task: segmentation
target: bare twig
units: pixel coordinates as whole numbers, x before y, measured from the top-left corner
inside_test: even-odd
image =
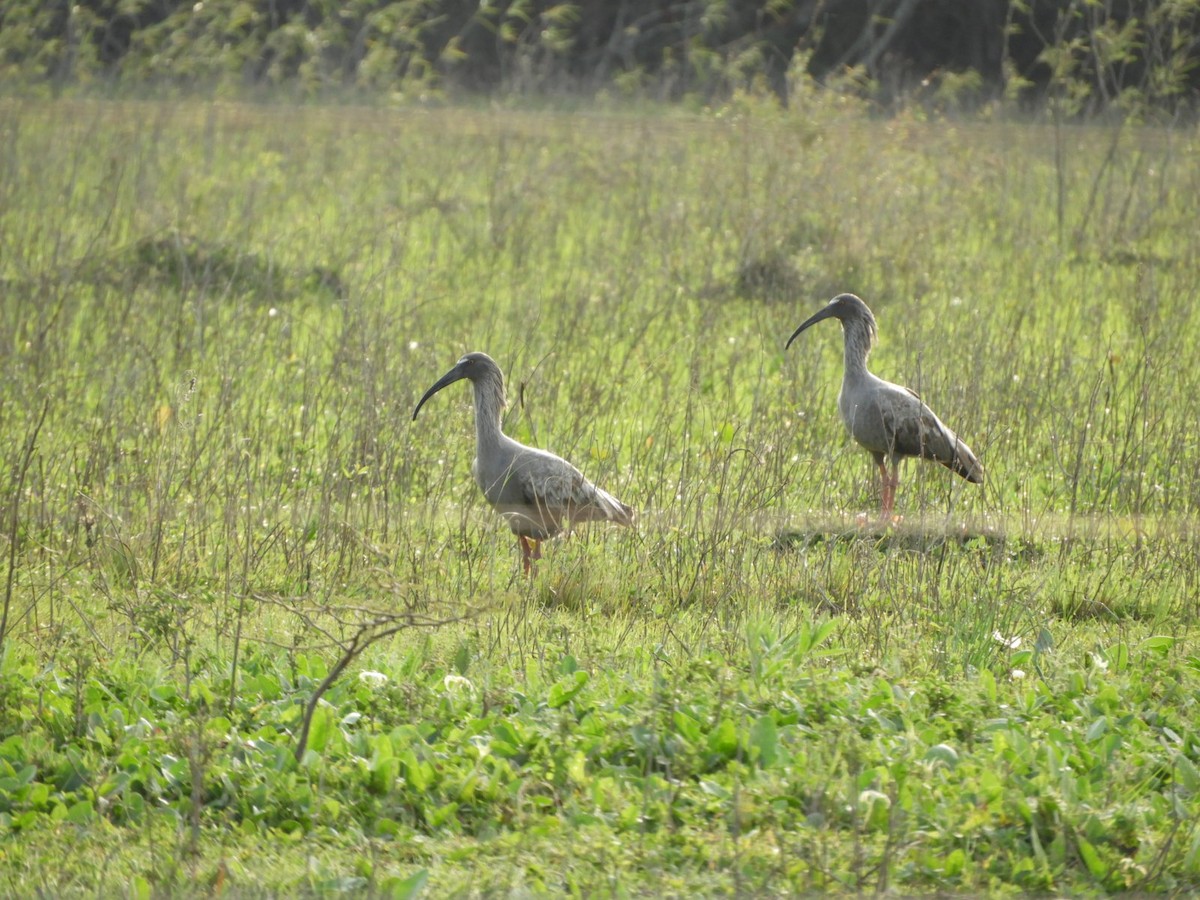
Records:
[[[300,619],[306,628],[321,635],[327,643],[308,648],[314,650],[333,650],[338,652],[338,657],[326,676],[314,689],[305,706],[294,755],[299,763],[307,750],[314,714],[323,696],[357,657],[371,645],[411,628],[434,628],[468,619],[482,611],[476,608],[460,614],[440,616],[419,613],[410,608],[397,611],[389,611],[357,606],[340,606],[335,609],[306,606],[301,598],[282,598],[255,594],[252,599],[281,607]],[[338,637],[326,626],[320,624],[319,619],[330,620],[339,630],[351,632],[348,637]],[[283,646],[271,641],[263,641],[267,645]]]
[[[23,453],[14,470],[12,481],[12,503],[8,534],[9,538],[9,557],[2,614],[0,612],[0,648],[2,648],[7,633],[8,621],[14,585],[17,557],[19,518],[21,495],[27,474],[35,452],[37,438],[48,412],[50,398],[45,398],[35,423],[26,436]]]

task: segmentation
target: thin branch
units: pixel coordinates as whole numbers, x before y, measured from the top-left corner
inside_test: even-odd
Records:
[[[372,630],[376,627],[374,623],[363,625],[345,644],[341,644],[342,653],[327,675],[314,690],[306,705],[295,749],[295,758],[297,762],[301,761],[307,748],[313,717],[323,695],[329,690],[344,671],[363,651],[373,644],[414,626],[412,622],[407,620],[398,622],[381,630]],[[465,616],[425,624],[446,624],[450,622],[464,620]]]
[[[461,614],[438,616],[415,612],[410,608],[399,611],[390,611],[358,606],[314,607],[301,598],[250,594],[250,598],[285,610],[300,620],[306,628],[322,636],[327,643],[307,647],[311,650],[339,652],[338,658],[326,676],[314,689],[305,706],[294,753],[297,763],[302,760],[309,743],[313,718],[322,698],[360,654],[375,643],[412,628],[434,628],[466,620],[479,614],[482,609],[473,609]],[[349,637],[336,637],[330,628],[319,623],[319,619],[331,620],[337,628],[353,631]],[[281,644],[268,639],[258,641],[263,645],[292,650],[295,646]]]
[[[36,442],[49,409],[49,397],[43,400],[41,411],[31,431],[27,434],[23,453],[14,473],[10,525],[8,534],[10,546],[3,607],[0,617],[0,649],[7,634],[8,622],[14,586],[17,557],[19,518],[20,502],[25,480],[35,452]]]

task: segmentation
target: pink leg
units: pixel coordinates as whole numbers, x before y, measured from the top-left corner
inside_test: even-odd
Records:
[[[522,566],[524,574],[530,577],[534,575],[536,570],[535,561],[542,559],[541,541],[530,539],[522,535],[518,539],[522,554]]]
[[[882,485],[882,518],[885,525],[893,523],[896,519],[893,513],[896,493],[898,488],[899,478],[899,463],[895,464],[890,471],[885,461],[881,460],[877,462],[880,470]]]
[[[881,492],[882,514],[883,519],[886,523],[891,514],[894,502],[894,489],[889,471],[885,460],[880,458],[877,462],[881,477]]]
[[[532,576],[532,563],[531,559],[532,551],[528,539],[522,535],[518,535],[518,541],[522,554],[522,565],[523,573],[528,576]]]

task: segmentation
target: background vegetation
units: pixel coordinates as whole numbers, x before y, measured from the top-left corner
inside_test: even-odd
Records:
[[[1014,125],[1007,100],[968,120],[949,92],[878,119],[880,96],[852,70],[819,86],[798,56],[786,74],[787,107],[759,82],[652,110],[606,96],[572,113],[427,102],[453,92],[416,76],[354,106],[143,98],[125,73],[116,100],[88,87],[78,68],[53,100],[32,76],[0,101],[0,875],[9,893],[470,895],[509,893],[715,894],[1192,891],[1200,887],[1200,654],[1196,654],[1200,481],[1196,130],[1135,122],[1179,112],[1128,85],[1106,96],[1068,41],[1042,59],[1053,72],[1044,103]],[[524,582],[512,536],[485,506],[468,473],[473,446],[467,389],[444,391],[411,423],[414,401],[465,350],[488,350],[509,374],[508,433],[563,454],[641,512],[637,530],[588,528],[548,547],[538,578]],[[981,490],[927,464],[904,470],[900,527],[882,531],[855,521],[879,502],[874,468],[836,420],[841,335],[826,324],[782,352],[791,329],[841,289],[861,293],[880,319],[875,371],[914,386],[973,446],[989,472]]]
[[[819,80],[847,81],[878,106],[979,107],[1008,96],[1034,106],[1059,93],[1065,75],[1087,93],[1086,111],[1149,106],[1166,115],[1194,109],[1200,81],[1200,3],[1195,0],[600,0],[555,3],[548,0],[353,0],[269,0],[82,0],[78,3],[11,0],[0,11],[0,75],[10,80],[63,87],[91,83],[219,85],[227,90],[269,85],[309,96],[354,91],[398,91],[414,97],[517,92],[576,98],[594,94],[713,101],[757,83],[788,101],[788,71],[797,66]]]

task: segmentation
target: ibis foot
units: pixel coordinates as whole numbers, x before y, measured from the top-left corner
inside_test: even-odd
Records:
[[[902,525],[905,517],[901,514],[890,513],[884,512],[877,522],[870,514],[864,512],[856,515],[855,519],[855,523],[858,528],[864,529],[876,524],[884,528],[898,527]]]

